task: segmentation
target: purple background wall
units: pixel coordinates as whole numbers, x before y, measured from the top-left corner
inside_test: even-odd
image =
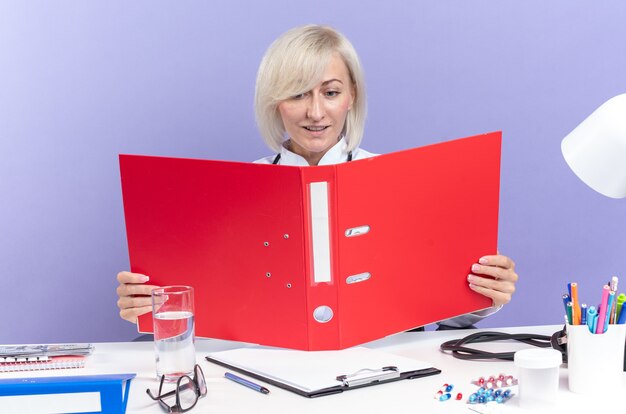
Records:
[[[572,174],[561,157],[560,140],[606,99],[626,91],[626,58],[622,41],[626,36],[626,4],[619,0],[594,3],[568,0],[544,1],[326,1],[309,2],[279,1],[37,1],[5,0],[0,3],[0,277],[4,312],[0,322],[0,343],[125,340],[135,336],[134,326],[118,319],[114,276],[128,265],[117,159],[119,152],[234,160],[254,160],[269,153],[256,132],[252,109],[254,83],[258,62],[272,39],[291,27],[310,22],[330,24],[344,32],[358,49],[366,71],[370,109],[364,147],[373,152],[388,152],[495,130],[504,130],[499,250],[515,258],[521,278],[513,302],[480,325],[486,327],[561,323],[563,308],[560,297],[568,281],[579,281],[584,301],[597,302],[601,285],[615,273],[626,278],[626,200],[610,200],[590,190]]]

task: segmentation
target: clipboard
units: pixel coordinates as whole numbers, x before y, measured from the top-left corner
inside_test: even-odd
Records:
[[[375,350],[359,347],[336,351],[303,351],[253,347],[213,353],[205,357],[207,361],[294,393],[309,398],[313,398],[330,395],[361,388],[404,380],[414,379],[438,374],[442,372],[428,363]],[[381,363],[393,363],[394,365],[380,366]],[[325,380],[318,379],[323,375]],[[356,365],[363,367],[355,369]]]
[[[466,278],[479,257],[497,252],[500,173],[501,132],[494,132],[334,165],[302,167],[209,160],[131,155],[120,155],[120,170],[131,271],[148,275],[154,285],[189,285],[195,287],[195,331],[197,336],[311,351],[344,349],[417,327],[491,307],[492,301],[469,288]],[[153,332],[151,313],[138,317],[139,332]]]

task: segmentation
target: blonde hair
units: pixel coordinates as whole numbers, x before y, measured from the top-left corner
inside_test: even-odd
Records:
[[[260,64],[257,76],[255,95],[255,112],[258,128],[266,144],[275,152],[279,153],[286,134],[283,123],[277,108],[282,101],[310,90],[321,81],[325,70],[335,53],[339,54],[348,69],[354,92],[354,101],[342,131],[350,151],[358,147],[363,135],[367,107],[363,73],[358,56],[353,46],[346,37],[329,26],[307,25],[289,30],[273,42],[266,52]]]

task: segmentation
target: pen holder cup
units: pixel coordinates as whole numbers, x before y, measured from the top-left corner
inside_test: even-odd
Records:
[[[606,332],[599,334],[592,334],[586,325],[567,325],[568,375],[570,391],[583,394],[596,394],[606,389],[607,384],[621,384],[624,364],[626,333],[626,324],[610,324]]]

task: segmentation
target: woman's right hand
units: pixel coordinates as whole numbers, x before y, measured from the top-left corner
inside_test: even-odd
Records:
[[[144,284],[149,281],[149,277],[145,275],[126,271],[118,273],[117,278],[119,285],[116,290],[119,298],[117,304],[120,310],[120,314],[121,318],[136,324],[138,316],[152,311],[151,298],[151,291],[158,286]]]

